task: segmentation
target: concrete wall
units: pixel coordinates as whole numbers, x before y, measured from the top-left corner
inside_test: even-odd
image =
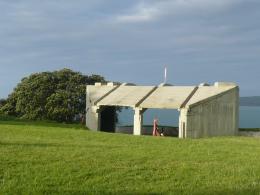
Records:
[[[90,106],[89,108],[87,105],[86,116],[86,125],[89,129],[97,131],[101,130],[100,129],[100,114],[99,109]]]
[[[180,137],[192,138],[208,137],[215,136],[219,136],[236,135],[238,131],[239,115],[239,91],[238,87],[221,94],[210,98],[199,103],[194,105],[190,105],[189,109],[182,109],[180,115]],[[184,132],[181,131],[185,128]]]
[[[187,119],[187,115],[188,109],[184,108],[180,110],[179,123],[179,132],[178,134],[179,138],[186,138],[186,129]]]
[[[90,87],[87,86],[86,91],[86,125],[89,129],[97,131],[100,130],[100,118],[99,107],[93,105],[94,100],[91,99],[90,94]]]

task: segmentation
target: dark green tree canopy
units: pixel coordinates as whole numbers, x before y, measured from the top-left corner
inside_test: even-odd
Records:
[[[96,82],[105,82],[104,77],[97,75],[90,75],[92,76],[83,75],[79,72],[75,72],[69,69],[63,69],[59,71],[36,73],[22,79],[21,84],[20,82],[11,94],[10,94],[5,103],[1,108],[1,111],[9,115],[14,115],[23,118],[35,120],[38,119],[46,119],[70,122],[78,114],[84,114],[85,110],[85,91],[87,84],[93,84]]]
[[[0,99],[0,110],[2,106],[3,107],[7,102],[7,100],[5,99]]]

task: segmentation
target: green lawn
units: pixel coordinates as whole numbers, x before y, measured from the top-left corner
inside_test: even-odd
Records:
[[[44,123],[16,122],[1,121],[0,126],[0,194],[130,194],[207,194],[259,194],[260,190],[260,138],[234,137],[210,138],[209,139],[183,140],[172,138],[127,135],[91,132],[76,125],[60,125],[53,123]]]

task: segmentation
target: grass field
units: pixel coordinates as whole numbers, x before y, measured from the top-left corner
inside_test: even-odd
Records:
[[[259,194],[260,190],[260,139],[256,138],[236,137],[227,137],[189,140],[182,140],[175,138],[124,135],[120,134],[98,133],[83,129],[78,125],[69,125],[49,123],[10,121],[0,121],[0,194],[151,194],[255,194]]]

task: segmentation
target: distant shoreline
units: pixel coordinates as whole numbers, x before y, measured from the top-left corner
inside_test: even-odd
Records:
[[[253,96],[249,97],[240,97],[240,106],[249,106],[253,107],[256,106],[260,106],[260,96]]]

